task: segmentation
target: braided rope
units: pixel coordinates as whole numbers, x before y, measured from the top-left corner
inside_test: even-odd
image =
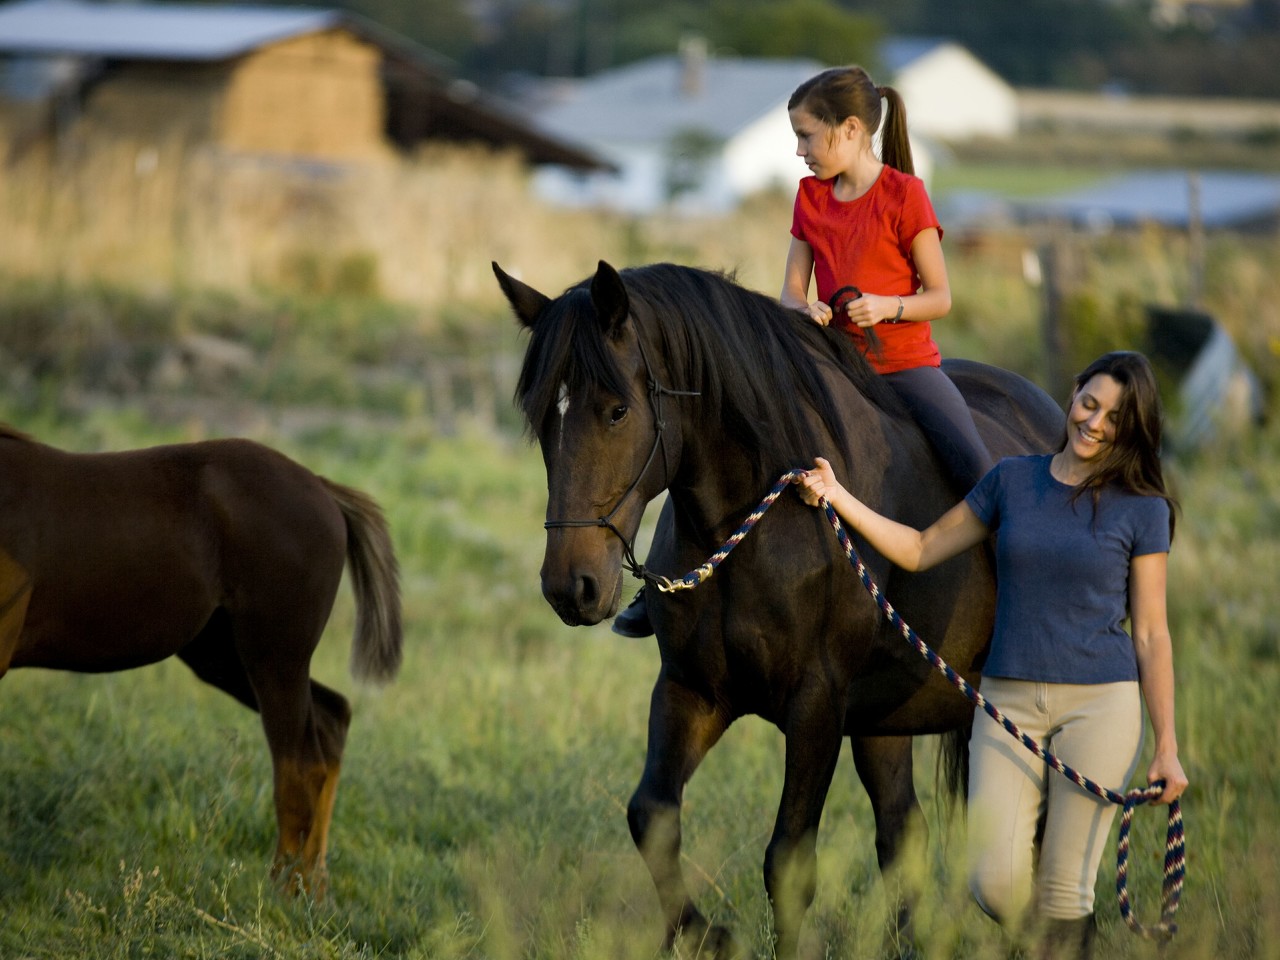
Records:
[[[969,700],[984,711],[1039,758],[1085,790],[1123,807],[1117,849],[1117,898],[1122,918],[1132,931],[1149,939],[1168,940],[1177,932],[1174,916],[1178,908],[1185,877],[1185,838],[1179,801],[1170,802],[1163,872],[1161,921],[1148,927],[1137,920],[1127,886],[1131,823],[1136,806],[1158,799],[1164,788],[1163,780],[1121,794],[1092,781],[1043,748],[1040,743],[1020,729],[930,648],[896,611],[875,582],[829,501],[823,497],[819,502],[844,552],[867,591],[890,623],[895,626],[910,645]],[[783,475],[758,506],[708,561],[683,577],[658,585],[662,592],[691,589],[705,582],[789,485],[804,476],[806,471],[794,470]]]
[[[695,588],[712,576],[720,564],[751,530],[778,498],[797,477],[803,475],[803,471],[791,471],[783,476],[771,489],[762,501],[748,516],[742,524],[708,560],[694,570],[673,581],[665,578],[657,584],[660,592],[674,592]]]

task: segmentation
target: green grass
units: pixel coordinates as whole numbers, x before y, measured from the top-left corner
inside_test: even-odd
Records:
[[[1115,173],[1117,169],[1099,165],[1059,165],[1047,164],[1031,166],[1024,163],[1011,162],[1007,164],[995,163],[971,164],[939,164],[933,173],[930,183],[931,191],[936,198],[944,199],[948,193],[956,191],[988,192],[1002,196],[1021,198],[1044,196],[1093,184]]]
[[[656,957],[660,928],[655,896],[627,832],[624,809],[642,764],[648,692],[658,664],[652,644],[561,625],[538,595],[544,479],[536,449],[479,435],[440,439],[410,423],[380,434],[336,428],[307,438],[264,437],[328,476],[369,489],[387,509],[404,568],[408,630],[404,673],[385,691],[357,690],[344,675],[353,612],[345,589],[314,665],[316,677],[352,695],[356,711],[332,833],[332,899],[321,904],[281,899],[266,878],[274,836],[267,753],[254,715],[196,681],[175,661],[116,675],[86,676],[27,670],[6,676],[0,706],[0,956],[19,957],[616,958]],[[1280,635],[1274,626],[1273,571],[1280,566],[1280,444],[1268,436],[1240,449],[1225,449],[1175,469],[1185,511],[1171,566],[1171,615],[1176,636],[1182,752],[1193,783],[1185,802],[1190,864],[1180,936],[1166,957],[1270,957],[1280,928],[1263,895],[1280,881],[1280,845],[1268,823],[1280,805],[1273,705],[1280,694]],[[684,864],[706,912],[730,924],[755,956],[766,956],[769,920],[760,867],[781,786],[782,738],[772,727],[750,718],[734,726],[686,791]],[[875,867],[869,806],[846,757],[836,774],[820,837],[821,890],[804,930],[804,956],[879,957],[886,896]],[[934,794],[927,741],[917,775],[932,833],[907,872],[925,891],[919,932],[926,957],[1002,957],[999,932],[968,903],[962,876],[963,833]],[[78,450],[175,440],[181,428],[158,428],[127,409],[79,417],[25,415],[29,426],[49,441]],[[1157,906],[1163,811],[1138,813],[1132,886],[1140,917],[1151,919]],[[1098,889],[1106,957],[1150,957],[1153,950],[1120,928],[1106,865]]]
[[[407,634],[403,675],[384,691],[357,688],[345,674],[354,612],[345,587],[313,666],[316,678],[348,694],[356,708],[331,837],[332,899],[322,903],[281,899],[267,880],[274,830],[267,751],[256,717],[172,662],[109,676],[14,670],[0,688],[0,958],[482,958],[496,960],[626,960],[659,956],[660,920],[652,885],[628,834],[624,808],[641,772],[656,648],[595,628],[565,628],[539,596],[546,481],[538,452],[514,436],[508,384],[497,391],[501,417],[477,430],[462,413],[448,430],[430,411],[440,357],[498,360],[520,349],[506,312],[464,310],[423,324],[410,312],[357,301],[239,300],[208,293],[157,296],[0,283],[0,418],[71,450],[119,449],[240,432],[279,448],[322,474],[368,491],[384,505],[402,563]],[[1190,864],[1179,933],[1168,960],[1246,960],[1279,956],[1280,842],[1271,823],[1280,807],[1275,705],[1280,696],[1280,643],[1274,581],[1280,562],[1280,439],[1272,429],[1222,442],[1171,469],[1184,509],[1170,565],[1170,608],[1179,677],[1178,726],[1192,786],[1184,802]],[[776,729],[749,717],[732,727],[685,792],[683,865],[705,913],[732,926],[753,957],[767,957],[770,920],[760,869],[782,783],[783,741]],[[820,891],[803,929],[803,957],[881,957],[887,897],[875,864],[870,807],[845,756],[830,791],[819,841]],[[1043,381],[1038,296],[1021,273],[1028,237],[994,237],[947,250],[956,307],[935,329],[946,355],[986,359]],[[1149,235],[1072,240],[1069,256],[1077,350],[1136,345],[1135,310],[1147,301],[1176,302],[1187,287],[1182,239]],[[923,890],[918,932],[925,957],[979,960],[1006,955],[1000,932],[969,903],[963,880],[963,829],[933,790],[931,741],[920,743],[917,780],[931,834],[905,867],[905,880]],[[1210,238],[1205,298],[1265,383],[1280,384],[1280,247],[1274,238]],[[785,246],[786,202],[730,224],[631,224],[642,257],[741,268],[745,283],[772,290]],[[217,336],[250,351],[251,366],[170,382],[153,374],[173,342],[191,333]],[[1163,811],[1138,813],[1130,887],[1143,920],[1156,914]],[[1157,953],[1121,928],[1105,862],[1098,896],[1105,957],[1139,960]],[[551,292],[593,268],[586,260],[569,275],[526,277]]]

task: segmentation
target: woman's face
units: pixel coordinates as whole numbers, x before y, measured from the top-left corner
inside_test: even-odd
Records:
[[[1109,374],[1098,373],[1079,388],[1073,397],[1067,416],[1067,446],[1080,460],[1098,462],[1110,453],[1115,443],[1120,406],[1124,395],[1123,386]]]
[[[802,107],[796,107],[789,112],[792,127],[797,139],[796,155],[803,159],[811,172],[819,179],[824,180],[833,178],[848,169],[854,155],[850,137],[844,134],[844,128],[834,128],[820,120]]]

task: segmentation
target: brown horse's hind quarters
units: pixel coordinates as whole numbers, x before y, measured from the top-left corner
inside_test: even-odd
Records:
[[[530,338],[516,397],[541,448],[548,481],[547,541],[542,572],[542,594],[567,624],[594,624],[618,612],[624,564],[646,574],[679,577],[699,566],[729,538],[782,474],[826,456],[854,494],[880,512],[924,528],[958,500],[918,427],[845,336],[717,274],[664,263],[617,272],[602,261],[594,275],[552,299],[494,266],[499,283]],[[904,642],[861,586],[822,513],[785,494],[709,580],[693,591],[647,594],[661,657],[651,702],[646,763],[627,810],[631,832],[656,886],[668,944],[687,937],[692,952],[728,957],[739,951],[731,932],[702,915],[685,884],[680,856],[682,797],[701,760],[735,719],[753,713],[777,725],[786,737],[784,788],[763,866],[779,957],[795,956],[803,917],[816,892],[816,834],[844,736],[875,813],[875,847],[882,870],[899,855],[910,823],[923,824],[912,780],[912,736],[941,732],[958,761],[973,717],[971,705]],[[988,550],[980,548],[919,575],[897,570],[859,543],[872,574],[905,618],[970,682],[975,682],[994,618],[994,582]],[[944,366],[969,403],[980,431],[994,457],[1051,450],[1059,438],[1063,412],[1051,398],[1023,378],[983,364],[950,360]],[[646,503],[665,490],[668,496],[642,571],[632,549]],[[909,904],[895,910],[897,944],[911,944]]]
[[[326,844],[351,709],[344,697],[309,678],[309,662],[325,627],[347,563],[358,607],[351,667],[357,677],[385,684],[400,666],[402,641],[398,567],[383,512],[368,495],[321,478],[269,447],[235,438],[114,453],[78,454],[55,449],[0,424],[0,677],[13,667],[32,666],[86,672],[121,671],[176,655],[200,677],[260,713],[272,758],[278,837],[273,873],[287,890],[322,896],[326,886]]]

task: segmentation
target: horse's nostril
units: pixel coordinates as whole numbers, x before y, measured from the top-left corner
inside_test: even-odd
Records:
[[[579,599],[581,604],[584,608],[593,607],[596,605],[599,595],[599,589],[598,582],[594,576],[585,576],[581,578],[579,586]]]

